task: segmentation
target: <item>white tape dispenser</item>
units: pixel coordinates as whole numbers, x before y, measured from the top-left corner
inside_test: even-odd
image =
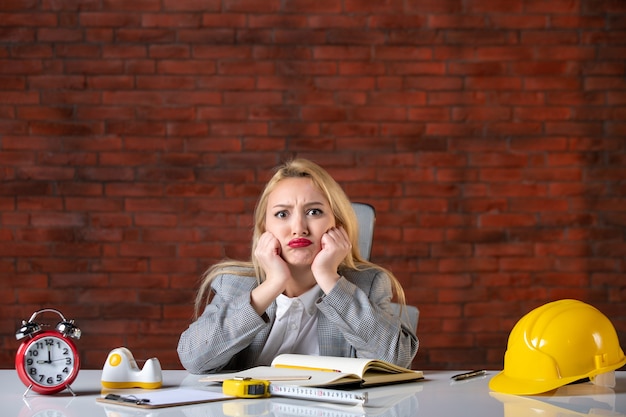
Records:
[[[138,388],[151,389],[161,388],[162,384],[162,371],[160,363],[157,358],[147,359],[141,371],[139,368],[130,350],[124,347],[114,349],[110,352],[104,365],[101,378],[101,383],[104,388],[113,389]]]

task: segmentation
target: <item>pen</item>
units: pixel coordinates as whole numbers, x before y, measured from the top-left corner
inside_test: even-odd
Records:
[[[324,368],[310,367],[305,366],[289,365],[276,364],[274,367],[279,368],[295,369],[300,370],[318,371],[327,372],[337,372],[337,373],[341,372],[340,370]]]
[[[150,402],[150,400],[148,399],[142,399],[138,398],[133,395],[126,397],[119,395],[113,394],[109,394],[105,396],[105,400],[109,400],[122,402],[133,403],[139,405],[145,404]]]
[[[459,381],[464,380],[476,377],[485,375],[487,371],[483,370],[475,370],[455,375],[450,378],[454,380]]]

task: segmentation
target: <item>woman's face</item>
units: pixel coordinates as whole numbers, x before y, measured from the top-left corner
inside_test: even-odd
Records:
[[[269,195],[266,216],[266,231],[271,233],[280,243],[281,256],[288,264],[300,266],[311,265],[316,255],[321,249],[321,238],[329,229],[335,226],[335,219],[327,200],[309,178],[289,178],[281,181]]]

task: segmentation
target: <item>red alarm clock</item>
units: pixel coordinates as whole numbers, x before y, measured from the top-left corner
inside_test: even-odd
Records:
[[[70,386],[77,377],[80,367],[80,359],[78,351],[72,339],[79,339],[81,335],[80,329],[74,325],[74,321],[66,319],[58,310],[47,308],[35,312],[28,321],[23,321],[21,326],[16,333],[16,340],[24,340],[17,350],[15,365],[19,378],[28,388],[24,395],[31,389],[39,394],[54,394],[66,389],[75,395]],[[55,312],[62,318],[54,330],[42,330],[42,324],[35,322],[35,318],[40,314],[46,312]]]

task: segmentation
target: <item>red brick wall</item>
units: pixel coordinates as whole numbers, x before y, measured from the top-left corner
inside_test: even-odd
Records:
[[[419,306],[421,349],[413,366],[420,368],[501,368],[508,333],[516,321],[531,308],[555,299],[571,297],[593,303],[612,320],[626,345],[626,77],[626,2],[581,0],[318,0],[5,0],[0,3],[0,278],[0,367],[13,367],[16,326],[40,307],[56,307],[75,320],[85,333],[80,343],[86,368],[101,368],[109,350],[125,344],[140,358],[159,356],[165,368],[180,367],[175,352],[178,335],[188,325],[199,274],[222,256],[247,257],[252,207],[270,168],[293,154],[310,158],[329,168],[354,200],[370,202],[378,211],[373,260],[392,269],[404,283],[409,303]]]

